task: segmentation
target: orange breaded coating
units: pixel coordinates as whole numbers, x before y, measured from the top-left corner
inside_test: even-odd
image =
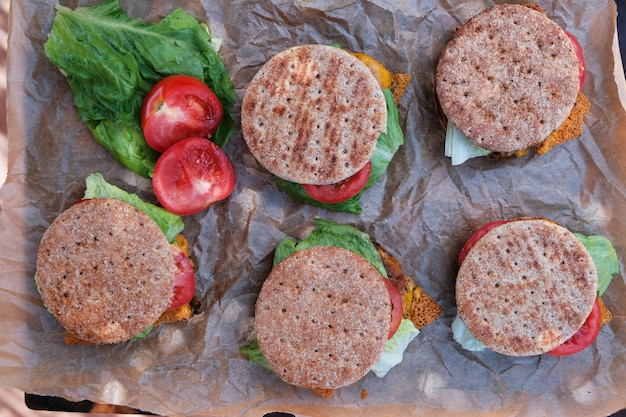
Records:
[[[391,89],[395,105],[397,106],[399,102],[410,82],[412,78],[410,74],[392,74],[392,82]]]
[[[600,308],[601,306],[602,318],[602,325],[606,324],[612,320],[612,314],[608,308],[606,306],[601,298],[599,298]]]
[[[578,137],[583,134],[583,119],[590,109],[590,102],[582,92],[579,92],[574,106],[568,117],[563,124],[543,141],[537,148],[537,154],[542,155],[548,152],[555,146]]]
[[[422,288],[416,285],[413,278],[407,275],[403,272],[399,261],[380,245],[376,242],[373,242],[377,249],[380,255],[390,280],[398,289],[403,303],[403,318],[410,319],[418,329],[420,329],[433,322],[444,312],[439,304],[429,296],[423,292]]]

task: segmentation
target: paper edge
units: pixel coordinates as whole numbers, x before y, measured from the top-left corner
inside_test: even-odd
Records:
[[[4,114],[5,122],[8,123],[7,111],[8,109],[8,94],[7,90],[8,84],[8,53],[9,35],[8,18],[5,24],[7,25],[0,28],[0,44],[3,50],[5,65],[0,70],[0,77],[3,77],[0,81],[0,89],[4,89],[5,93],[5,112]],[[7,178],[8,172],[8,132],[0,132],[0,187],[4,184]],[[2,0],[0,6],[3,11],[6,9],[7,13],[7,18],[10,14],[10,0]]]
[[[623,107],[626,111],[626,78],[620,52],[620,49],[618,35],[618,29],[614,33],[612,48],[613,53],[614,57],[614,74],[616,85],[617,83],[619,97]]]

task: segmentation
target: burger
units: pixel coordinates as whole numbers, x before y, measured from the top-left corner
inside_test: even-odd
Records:
[[[87,194],[107,194],[106,197],[87,197],[74,204],[59,215],[45,231],[39,245],[36,263],[36,283],[44,305],[66,330],[65,342],[69,344],[110,344],[123,342],[144,335],[155,326],[165,322],[185,320],[191,317],[199,306],[194,299],[195,285],[194,273],[184,237],[177,233],[170,242],[155,220],[136,206],[145,207],[154,215],[161,216],[161,224],[176,224],[176,217],[155,206],[140,201],[136,195],[131,195],[105,182],[100,174],[89,177]],[[137,205],[108,196],[112,194]]]
[[[383,173],[405,138],[399,124],[396,105],[410,79],[409,74],[392,74],[378,61],[366,54],[351,52],[334,46],[320,45],[301,45],[287,49],[269,59],[252,79],[244,95],[241,113],[241,124],[243,136],[250,151],[260,165],[274,176],[278,187],[296,201],[335,210],[360,213],[359,199],[363,190],[372,186]]]
[[[441,307],[418,286],[411,277],[403,273],[394,257],[366,234],[348,225],[341,225],[326,219],[316,219],[316,227],[300,244],[288,237],[276,247],[273,268],[263,284],[255,306],[255,341],[240,350],[251,360],[259,363],[274,371],[278,377],[289,384],[310,389],[327,398],[337,389],[357,382],[371,370],[381,378],[402,359],[404,349],[418,334],[420,329],[437,319],[442,313]]]
[[[453,324],[454,338],[469,350],[481,350],[486,348],[497,353],[512,356],[532,356],[546,353],[561,356],[571,355],[584,349],[595,341],[602,325],[611,320],[611,314],[600,298],[614,275],[619,273],[619,262],[612,244],[602,236],[587,236],[572,233],[563,226],[544,218],[520,218],[492,222],[479,229],[462,248],[459,258],[460,265],[456,282],[456,301],[459,313]]]
[[[502,158],[524,156],[534,149],[538,155],[545,154],[555,146],[580,136],[583,131],[583,118],[591,105],[581,90],[586,76],[583,52],[576,38],[546,16],[537,3],[523,5],[505,4],[493,6],[476,15],[456,30],[452,38],[443,50],[436,67],[435,88],[439,114],[446,131],[445,154],[452,159],[452,164],[460,164],[469,158],[487,155]]]

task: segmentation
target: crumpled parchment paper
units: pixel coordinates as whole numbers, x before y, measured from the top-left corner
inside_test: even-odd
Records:
[[[131,16],[155,22],[178,5],[209,25],[214,36],[224,39],[221,53],[240,97],[233,111],[238,121],[242,93],[257,70],[269,57],[290,46],[307,43],[337,44],[373,55],[393,71],[413,74],[413,80],[399,106],[407,140],[378,184],[363,195],[363,215],[337,213],[295,204],[276,189],[270,176],[258,168],[238,131],[225,149],[235,166],[237,185],[230,199],[186,220],[186,232],[197,267],[198,293],[205,307],[202,314],[187,323],[162,326],[145,340],[113,346],[81,347],[63,345],[63,330],[44,308],[32,280],[39,238],[54,218],[83,194],[85,176],[100,171],[107,180],[154,203],[149,181],[124,169],[94,142],[87,128],[77,120],[70,91],[61,73],[45,58],[42,49],[53,20],[55,2],[49,0],[13,1],[11,7],[8,86],[9,165],[7,182],[0,191],[0,383],[32,393],[130,406],[162,415],[228,415],[259,416],[268,411],[285,411],[308,416],[402,415],[527,416],[605,416],[626,406],[626,288],[623,277],[616,277],[603,298],[615,316],[592,347],[572,357],[511,358],[489,352],[473,353],[462,350],[452,339],[450,324],[456,312],[453,292],[458,251],[472,232],[487,221],[524,215],[547,216],[577,232],[602,234],[613,240],[621,260],[626,252],[626,116],[618,96],[611,48],[615,33],[616,9],[612,0],[540,2],[547,14],[579,39],[586,55],[588,73],[584,91],[592,103],[582,138],[558,147],[545,156],[506,161],[476,159],[454,168],[444,156],[443,132],[434,112],[433,81],[436,60],[455,27],[494,2],[490,1],[445,2],[429,1],[202,1],[125,1],[121,3]],[[327,401],[307,390],[288,386],[264,368],[246,361],[237,350],[252,339],[253,308],[260,285],[270,269],[274,246],[286,235],[299,239],[309,231],[316,216],[354,225],[385,244],[423,288],[446,309],[443,317],[422,332],[407,350],[404,361],[381,380],[370,374],[353,386],[339,390]],[[68,1],[70,7],[95,3]],[[361,389],[370,393],[361,400]]]

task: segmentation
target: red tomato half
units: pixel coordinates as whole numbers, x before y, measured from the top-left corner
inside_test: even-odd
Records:
[[[195,214],[215,203],[228,197],[233,191],[235,179],[232,166],[226,154],[215,144],[208,139],[200,138],[188,138],[168,148],[159,158],[156,163],[152,181],[155,194],[162,206],[172,213],[183,216]]]
[[[465,258],[467,254],[474,245],[487,233],[494,228],[498,226],[509,222],[514,220],[503,220],[499,221],[495,221],[488,223],[475,232],[462,248],[459,255],[458,264],[460,266]]]
[[[176,245],[170,245],[171,250],[177,267],[177,272],[175,276],[174,289],[174,294],[167,309],[170,310],[177,308],[191,301],[195,292],[195,276],[192,262],[190,260]]]
[[[388,339],[392,338],[396,332],[401,322],[403,317],[403,313],[402,300],[400,294],[398,290],[389,279],[385,278],[384,277],[384,281],[391,300],[392,306],[390,329],[389,330]]]
[[[352,176],[335,184],[323,185],[303,184],[304,191],[311,197],[316,200],[328,204],[335,204],[343,202],[351,198],[360,192],[366,185],[370,175],[371,169],[371,161],[368,161],[364,167]]]
[[[599,334],[602,324],[602,314],[599,300],[597,297],[590,314],[581,328],[569,339],[562,344],[546,353],[557,356],[567,356],[581,351],[591,345],[595,341]]]
[[[149,146],[159,152],[163,152],[172,145],[177,142],[190,137],[210,137],[215,133],[223,117],[223,108],[219,99],[210,88],[196,78],[184,75],[175,75],[166,77],[159,81],[147,95],[143,102],[141,114],[141,123],[145,139]]]
[[[584,55],[581,47],[577,39],[569,32],[565,31],[565,32],[573,44],[574,50],[578,59],[579,65],[579,89],[583,90],[582,89],[585,79],[586,73],[586,69]]]

